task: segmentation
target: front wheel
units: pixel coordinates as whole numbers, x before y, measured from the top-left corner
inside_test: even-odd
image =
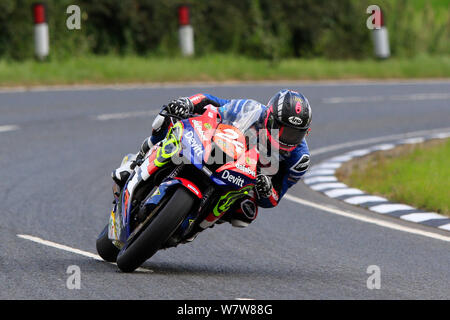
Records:
[[[108,223],[97,238],[96,245],[97,251],[101,258],[108,262],[116,262],[117,257],[120,250],[116,247],[108,237]]]
[[[151,222],[129,246],[125,246],[119,253],[117,260],[117,264],[120,270],[124,272],[132,272],[148,259],[154,255],[166,242],[176,230],[190,211],[194,203],[193,197],[187,190],[182,187],[178,187],[165,205]]]

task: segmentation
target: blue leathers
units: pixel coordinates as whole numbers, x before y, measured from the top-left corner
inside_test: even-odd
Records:
[[[265,208],[275,207],[279,202],[289,188],[296,184],[306,172],[309,166],[310,160],[309,150],[305,139],[303,139],[300,145],[290,152],[280,152],[279,157],[279,168],[275,175],[271,176],[273,188],[272,195],[266,198],[260,197],[257,201],[258,206]],[[189,98],[193,104],[195,113],[202,113],[205,106],[211,104],[219,108],[219,112],[222,117],[232,117],[241,111],[241,107],[248,99],[233,100],[223,99],[207,94],[197,94]],[[156,130],[152,133],[151,142],[155,144],[163,139],[167,132],[167,126],[163,126],[160,130]],[[254,127],[259,130],[264,128],[264,120],[267,113],[267,107],[261,104],[262,111],[260,119],[254,123]]]

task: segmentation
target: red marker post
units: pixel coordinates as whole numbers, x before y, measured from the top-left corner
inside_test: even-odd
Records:
[[[49,52],[49,34],[46,13],[46,5],[43,3],[35,3],[32,5],[32,9],[34,21],[34,33],[35,53],[38,59],[43,60],[48,56]]]
[[[194,53],[194,33],[193,28],[190,24],[190,19],[189,6],[185,5],[178,6],[179,37],[179,41],[182,55],[187,56],[192,56]]]

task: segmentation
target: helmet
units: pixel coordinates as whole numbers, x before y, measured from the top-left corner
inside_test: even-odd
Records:
[[[264,124],[268,138],[272,146],[283,151],[291,151],[300,144],[309,131],[311,120],[311,107],[306,97],[299,93],[291,90],[284,89],[275,94],[270,100],[267,106],[268,108]],[[278,130],[278,136],[274,130]]]

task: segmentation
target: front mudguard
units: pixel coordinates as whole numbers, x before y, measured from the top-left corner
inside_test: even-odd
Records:
[[[119,217],[117,217],[117,205],[115,205],[111,212],[109,220],[108,229],[108,238],[112,241],[114,245],[120,249],[123,244],[121,240],[121,235],[123,231],[124,233],[124,227],[122,224],[122,219]]]
[[[157,188],[154,192],[151,197],[150,197],[145,201],[144,206],[156,206],[161,200],[168,191],[172,189],[177,185],[183,185],[184,187],[198,198],[200,199],[202,198],[202,194],[199,188],[192,182],[188,180],[183,178],[176,177],[163,181]]]

